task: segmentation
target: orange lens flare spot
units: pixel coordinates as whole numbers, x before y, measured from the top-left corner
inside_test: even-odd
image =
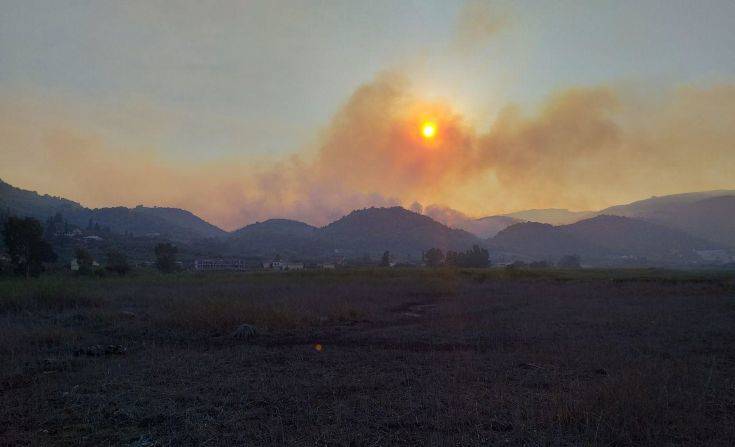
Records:
[[[315,344],[314,347],[315,350],[319,352],[321,352],[323,350],[323,346],[320,344]]]
[[[421,132],[422,136],[426,139],[431,139],[435,137],[437,130],[437,128],[436,123],[427,121],[427,122],[422,123],[421,128]]]

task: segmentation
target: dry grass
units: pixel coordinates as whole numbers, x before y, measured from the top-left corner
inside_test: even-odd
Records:
[[[98,279],[50,277],[35,281],[0,281],[0,360],[5,367],[0,375],[0,445],[118,445],[150,440],[158,445],[729,445],[735,444],[735,289],[730,275],[649,271],[519,272],[500,271],[361,270],[324,273],[150,276]],[[121,344],[128,349],[125,355],[74,355],[80,348]],[[261,334],[246,342],[227,335],[241,323],[256,324]]]

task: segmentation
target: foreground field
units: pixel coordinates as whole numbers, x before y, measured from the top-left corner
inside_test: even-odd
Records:
[[[357,270],[322,273],[144,276],[126,278],[88,279],[49,277],[34,281],[0,280],[0,397],[0,444],[7,445],[731,445],[735,444],[735,284],[731,275],[628,271],[606,272],[510,272],[506,271]],[[245,322],[259,330],[254,337],[232,337],[232,331]]]

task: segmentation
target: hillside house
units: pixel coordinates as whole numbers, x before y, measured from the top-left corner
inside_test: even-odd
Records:
[[[283,271],[304,270],[304,264],[300,262],[288,262],[278,259],[268,262],[263,263],[264,269],[269,269]]]
[[[66,237],[70,238],[81,237],[83,234],[81,230],[77,228],[67,231],[57,231],[54,236],[61,237]]]
[[[245,266],[243,260],[239,259],[197,259],[194,263],[194,269],[197,271],[245,271]]]
[[[73,271],[79,271],[80,267],[80,265],[76,257],[70,260],[70,270]],[[98,262],[93,260],[92,263],[92,267],[99,267],[100,265]]]
[[[733,262],[734,258],[727,250],[719,249],[714,250],[697,250],[696,252],[703,261],[707,262],[722,263]]]

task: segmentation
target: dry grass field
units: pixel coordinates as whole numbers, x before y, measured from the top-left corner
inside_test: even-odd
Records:
[[[30,281],[0,279],[0,445],[129,445],[133,446],[236,445],[359,446],[422,445],[724,445],[735,445],[735,283],[732,275],[643,271],[354,270],[279,274],[147,275],[103,279],[50,276]],[[257,335],[233,338],[232,332],[243,323],[256,326]]]

